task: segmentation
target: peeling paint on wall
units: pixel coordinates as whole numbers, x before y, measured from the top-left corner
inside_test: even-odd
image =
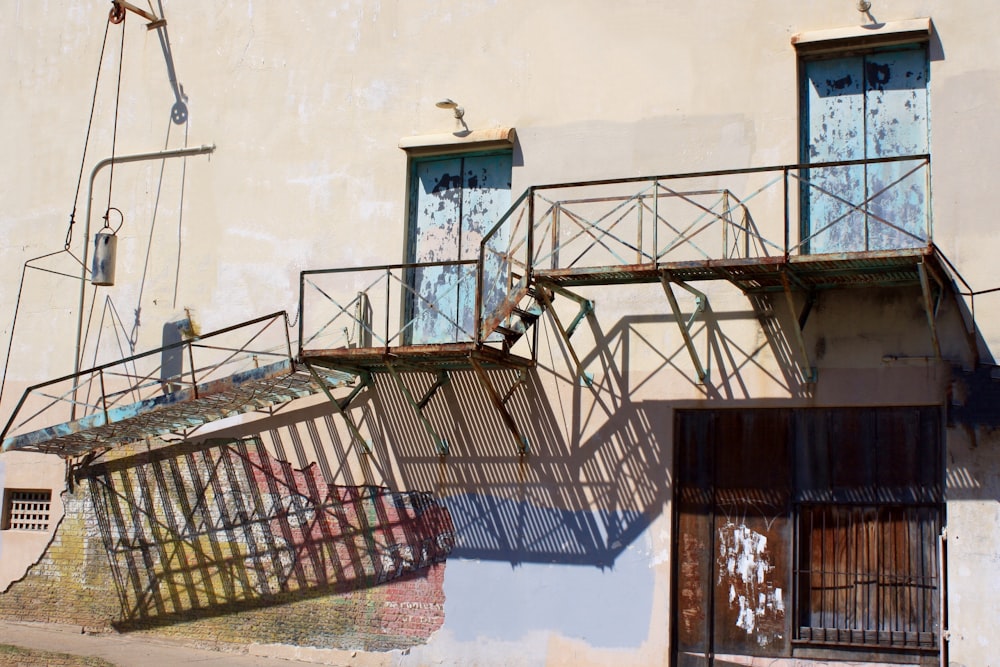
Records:
[[[782,620],[784,613],[783,589],[775,586],[770,576],[775,567],[768,560],[767,537],[748,528],[745,524],[737,525],[730,521],[719,532],[718,587],[728,587],[728,597],[730,608],[740,608],[735,625],[750,635],[755,635],[759,645],[764,646],[783,636],[780,632],[762,627],[762,620]]]

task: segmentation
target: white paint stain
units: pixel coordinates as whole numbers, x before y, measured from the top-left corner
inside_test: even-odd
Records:
[[[718,586],[728,586],[728,601],[731,609],[737,609],[736,625],[750,635],[754,635],[761,647],[782,636],[779,629],[784,612],[783,593],[781,587],[775,587],[769,576],[774,567],[768,560],[767,547],[767,537],[750,529],[744,523],[738,526],[730,521],[719,532]]]

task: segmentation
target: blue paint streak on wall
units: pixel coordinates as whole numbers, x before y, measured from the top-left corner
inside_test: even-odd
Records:
[[[639,647],[647,638],[655,577],[650,565],[650,541],[645,533],[650,520],[640,511],[574,511],[536,507],[530,503],[477,494],[445,498],[455,527],[457,546],[448,560],[445,579],[446,611],[445,627],[463,642],[482,638],[513,642],[533,632],[547,631],[586,641],[591,646],[613,648]]]

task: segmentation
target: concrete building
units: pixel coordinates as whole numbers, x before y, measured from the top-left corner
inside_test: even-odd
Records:
[[[908,0],[797,2],[464,2],[446,0],[112,5],[73,1],[17,4],[3,25],[2,326],[7,349],[2,390],[0,617],[175,637],[233,647],[253,643],[305,651],[337,664],[796,665],[839,663],[978,666],[998,664],[1000,469],[995,351],[1000,348],[1000,301],[990,175],[999,164],[1000,12],[979,2]]]

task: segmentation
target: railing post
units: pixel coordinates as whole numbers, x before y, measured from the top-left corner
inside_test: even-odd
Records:
[[[107,403],[107,395],[105,387],[103,369],[99,370],[101,394],[102,400],[102,405],[104,416],[104,422],[106,426],[109,422]]]
[[[298,357],[301,358],[303,352],[304,330],[304,298],[305,272],[300,270],[300,289],[298,309]]]
[[[484,302],[483,293],[485,280],[484,279],[484,272],[486,247],[485,243],[481,243],[480,253],[477,260],[476,277],[476,289],[475,302],[476,316],[474,322],[474,343],[478,348],[482,343],[482,331]]]
[[[390,299],[391,269],[387,267],[386,272],[385,312],[384,329],[384,340],[388,349],[390,337],[388,330],[389,328]],[[404,275],[404,283],[412,277],[414,282],[413,287],[414,294],[416,295],[416,278],[415,273],[408,276]],[[405,303],[401,303],[400,306],[402,316],[400,320],[404,320],[407,315],[407,307]],[[401,330],[408,324],[406,321],[401,321]]]
[[[294,367],[294,360],[292,354],[292,349],[290,341],[290,337],[287,312],[283,312],[284,322],[285,326],[284,331],[286,339],[286,348],[289,360],[292,364],[293,369]]]
[[[561,213],[561,202],[556,202],[552,208],[552,216],[553,220],[551,236],[551,257],[550,268],[554,270],[558,269],[559,263],[559,232]]]
[[[933,210],[931,180],[931,167],[930,156],[925,159],[926,178],[925,179],[925,200],[926,204],[925,223],[928,246],[933,243]]]
[[[784,167],[783,172],[784,208],[784,245],[783,250],[786,261],[788,261],[790,244],[790,216],[789,167]]]
[[[639,203],[638,208],[637,240],[636,245],[637,256],[636,261],[637,264],[642,264],[642,248],[643,226],[643,197],[640,193],[638,200]]]
[[[527,246],[525,285],[530,285],[533,279],[534,243],[534,230],[535,224],[534,211],[535,188],[529,188],[528,207]]]
[[[747,207],[745,204],[741,203],[739,206],[742,212],[742,225],[744,230],[743,234],[744,242],[744,258],[750,259],[751,239],[750,231],[752,226],[752,220]]]
[[[189,341],[184,344],[186,345],[188,352],[189,362],[191,369],[192,386],[194,397],[199,399],[195,364],[193,354],[193,344]]]
[[[659,258],[658,235],[659,219],[658,210],[659,194],[658,196],[659,179],[654,179],[653,198],[654,198],[653,207],[653,226],[652,235],[653,243],[652,256],[654,265],[658,263]]]
[[[723,248],[722,258],[724,259],[728,258],[728,229],[731,223],[729,204],[729,190],[724,188],[722,195],[722,205],[723,209],[722,218],[722,250]]]

